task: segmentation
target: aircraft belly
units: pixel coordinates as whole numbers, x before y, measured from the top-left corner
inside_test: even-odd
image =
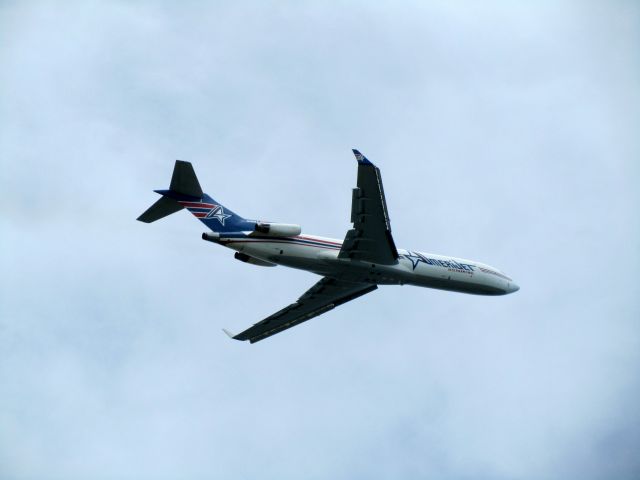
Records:
[[[272,242],[235,242],[226,246],[260,259],[293,268],[307,270],[324,275],[331,274],[337,271],[335,267],[326,263],[322,258],[318,258],[318,248],[304,245],[299,245],[278,241]]]
[[[422,266],[417,268],[412,277],[407,283],[418,286],[458,292],[482,295],[502,295],[506,293],[503,285],[490,279],[475,274],[471,275],[462,273],[453,272],[447,273],[428,266]]]
[[[482,295],[505,295],[505,286],[495,279],[485,275],[464,273],[424,264],[418,264],[414,270],[410,261],[402,261],[395,265],[379,265],[357,260],[338,258],[337,250],[321,248],[282,241],[265,241],[257,242],[229,242],[225,246],[259,259],[289,267],[313,272],[320,275],[333,277],[355,282],[365,282],[380,285],[401,285],[405,284],[443,290]]]
[[[487,284],[453,279],[447,279],[423,276],[425,277],[417,277],[415,281],[409,282],[411,285],[450,291],[454,291],[464,293],[483,295],[502,295],[506,293],[504,289]]]

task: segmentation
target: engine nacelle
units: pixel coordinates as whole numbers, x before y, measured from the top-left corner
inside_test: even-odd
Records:
[[[216,243],[219,243],[220,236],[219,233],[215,232],[203,232],[202,235],[202,239],[208,241]]]
[[[248,255],[237,251],[234,255],[234,258],[243,262],[259,266],[272,267],[276,266],[276,264],[255,258]]]
[[[272,236],[291,237],[299,235],[301,232],[301,226],[294,224],[274,223],[260,222],[256,222],[255,228],[255,232],[263,235]]]

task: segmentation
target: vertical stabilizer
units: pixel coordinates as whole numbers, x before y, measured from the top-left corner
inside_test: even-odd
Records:
[[[202,198],[203,192],[191,163],[186,161],[176,160],[170,186],[170,191],[180,194],[193,197]]]

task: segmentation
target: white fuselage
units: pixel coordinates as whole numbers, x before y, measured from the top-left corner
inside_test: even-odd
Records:
[[[408,250],[398,249],[398,263],[393,265],[384,265],[338,257],[342,244],[341,240],[309,235],[299,235],[295,237],[274,237],[249,235],[228,237],[221,233],[215,242],[249,256],[266,262],[309,271],[320,275],[336,277],[348,281],[371,283],[380,285],[405,284],[482,295],[503,295],[517,291],[519,288],[513,280],[497,269],[475,261]]]

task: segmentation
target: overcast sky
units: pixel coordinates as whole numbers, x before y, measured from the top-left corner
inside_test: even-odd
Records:
[[[636,479],[640,477],[640,193],[640,5],[635,1],[463,2],[42,2],[4,1],[0,6],[0,473],[2,479],[414,479]],[[351,147],[358,148],[381,168],[395,240],[399,247],[475,259],[503,269],[522,286],[518,293],[493,299],[412,287],[387,287],[256,345],[228,340],[220,328],[239,331],[288,304],[318,280],[313,274],[283,268],[267,269],[236,262],[231,251],[199,239],[204,227],[183,211],[149,226],[134,219],[158,197],[151,190],[167,187],[175,158],[192,161],[205,191],[242,216],[302,224],[304,232],[342,239],[349,226],[351,191],[357,176]]]

